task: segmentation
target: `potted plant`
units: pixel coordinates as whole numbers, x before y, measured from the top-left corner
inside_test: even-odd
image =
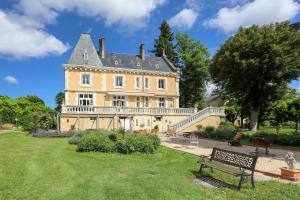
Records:
[[[158,125],[155,125],[153,129],[152,128],[152,133],[157,134],[159,133],[159,129]]]
[[[285,157],[285,162],[287,163],[288,167],[284,167],[280,168],[281,170],[281,178],[282,178],[294,181],[300,181],[300,169],[296,169],[296,165],[297,163],[292,152],[288,152],[286,156]]]

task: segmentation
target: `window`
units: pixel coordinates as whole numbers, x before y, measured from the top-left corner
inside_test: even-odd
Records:
[[[150,126],[150,119],[148,119],[148,126]]]
[[[161,89],[166,89],[166,86],[165,79],[159,79],[158,82],[158,88]]]
[[[118,65],[118,61],[114,61],[115,65]]]
[[[136,88],[141,88],[141,77],[136,77]]]
[[[140,65],[139,61],[137,64],[138,68]]]
[[[146,77],[144,79],[144,86],[145,88],[149,88],[149,79],[150,78]]]
[[[138,119],[136,119],[136,126],[138,126]]]
[[[141,97],[137,97],[136,101],[136,105],[137,107],[141,107]]]
[[[156,69],[159,69],[159,65],[157,64],[155,64]]]
[[[90,74],[82,74],[81,77],[81,84],[84,85],[90,85]]]
[[[149,107],[149,99],[150,98],[146,97],[144,99],[144,107]]]
[[[116,76],[115,79],[115,86],[120,87],[124,86],[123,85],[123,76]]]
[[[157,100],[159,100],[159,105],[157,105],[161,108],[166,107],[165,98],[161,97]]]
[[[85,51],[83,55],[83,59],[86,60],[88,60],[88,53]]]
[[[78,97],[78,104],[81,106],[92,106],[93,104],[93,94],[79,94]]]
[[[117,107],[125,107],[126,105],[126,103],[125,96],[113,96],[112,105],[112,106]]]

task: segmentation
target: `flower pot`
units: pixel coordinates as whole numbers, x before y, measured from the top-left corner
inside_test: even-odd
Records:
[[[295,170],[287,168],[288,167],[284,167],[280,168],[281,170],[281,178],[286,179],[293,181],[300,181],[300,169],[295,169]]]

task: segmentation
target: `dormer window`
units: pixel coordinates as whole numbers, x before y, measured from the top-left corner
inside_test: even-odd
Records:
[[[140,63],[138,61],[137,66],[140,67]]]
[[[159,69],[159,65],[157,64],[155,64],[156,69]]]
[[[118,61],[115,60],[115,65],[118,65]]]
[[[88,60],[88,53],[85,51],[83,55],[83,59],[86,60]]]

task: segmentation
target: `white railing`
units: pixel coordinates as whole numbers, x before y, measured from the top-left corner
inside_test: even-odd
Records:
[[[195,122],[199,120],[203,119],[206,117],[214,115],[217,116],[225,116],[224,107],[208,107],[204,109],[203,109],[187,118],[172,125],[169,125],[169,129],[176,130],[176,132],[178,132],[183,129]]]
[[[194,108],[148,108],[128,107],[105,107],[85,106],[62,106],[62,113],[71,114],[139,114],[144,115],[142,114],[151,115],[192,115],[196,113],[198,111]]]

